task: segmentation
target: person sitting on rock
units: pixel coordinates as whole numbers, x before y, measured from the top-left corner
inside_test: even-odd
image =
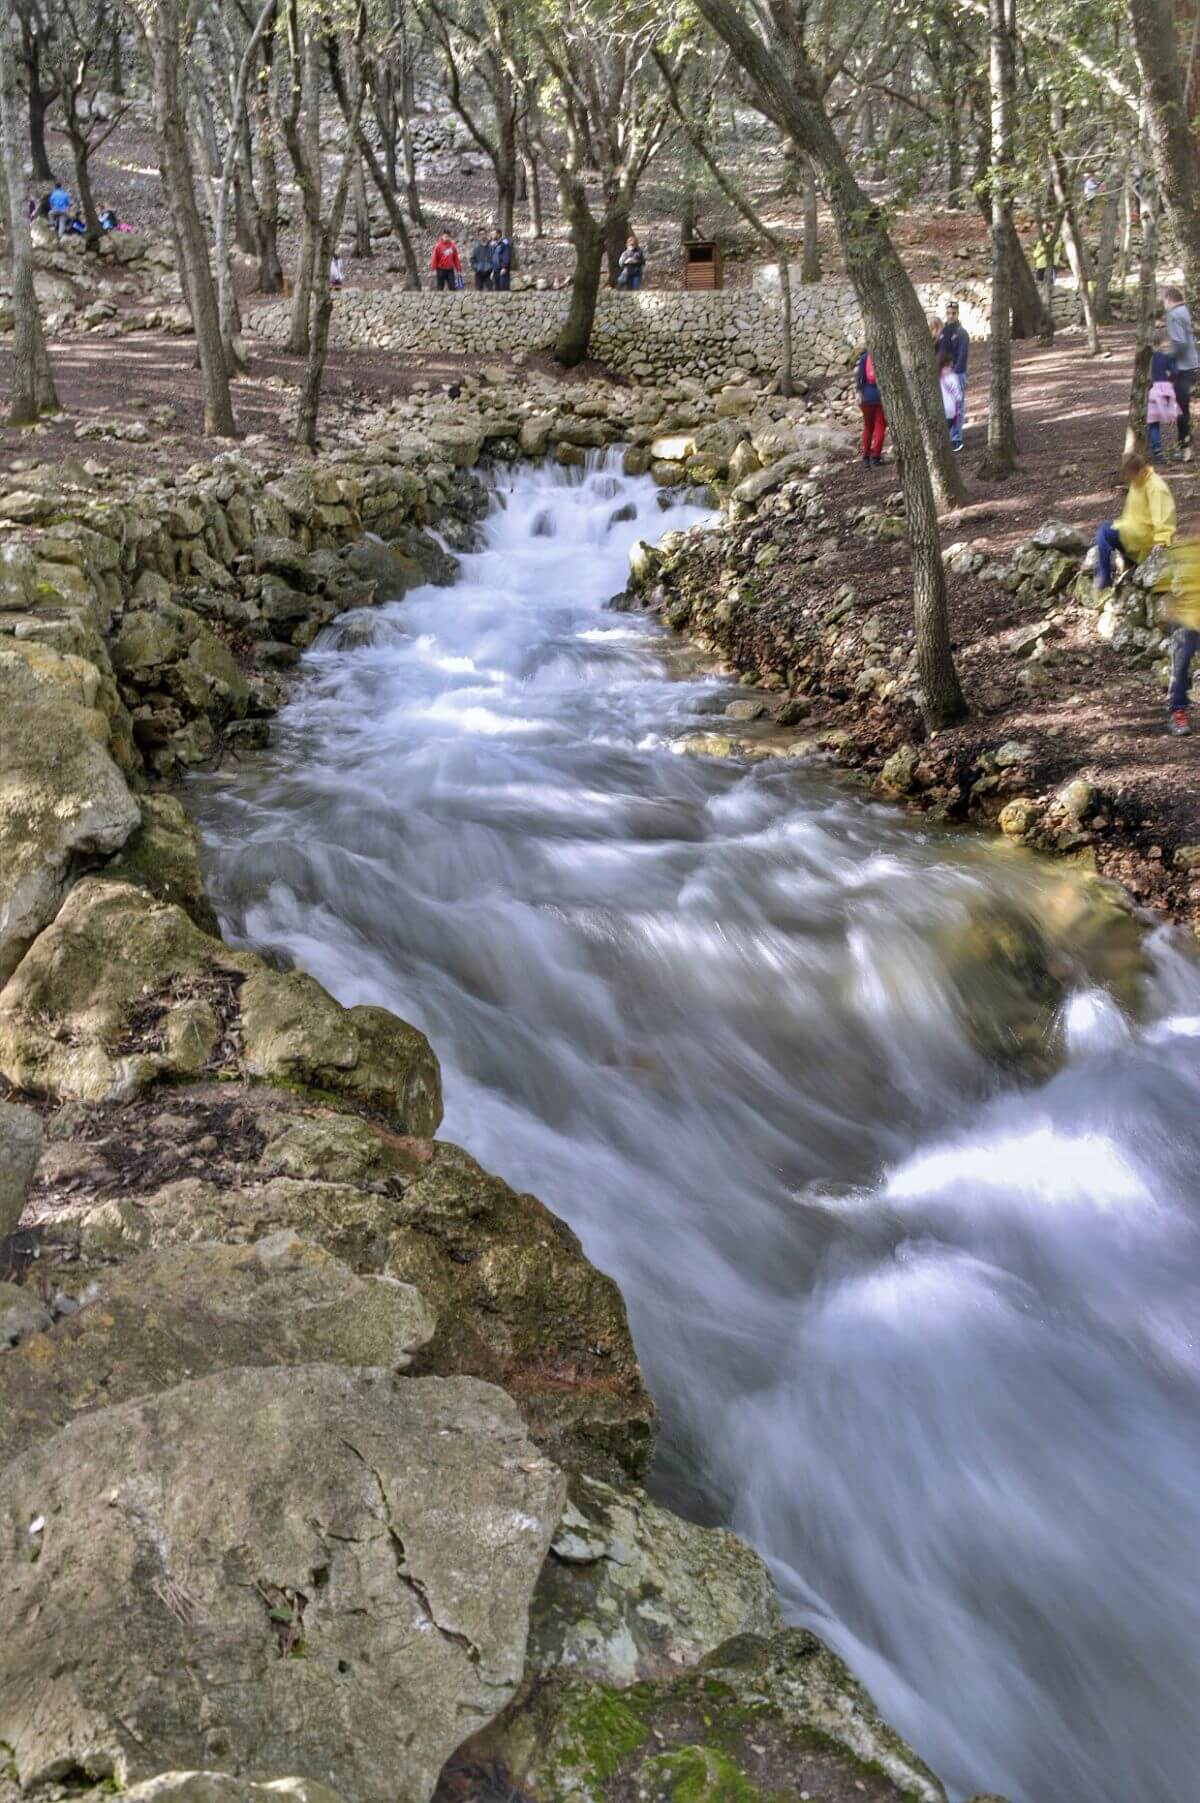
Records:
[[[99,212],[98,221],[102,232],[107,232],[116,229],[118,225],[118,219],[113,209],[106,207]]]
[[[886,426],[886,420],[872,355],[868,349],[864,349],[858,359],[855,381],[862,417],[862,460],[864,464],[881,465]]]
[[[493,273],[492,250],[481,227],[470,255],[470,264],[474,277],[474,286],[476,291],[486,291],[492,288]]]
[[[448,228],[443,226],[435,243],[429,265],[435,276],[437,291],[458,289],[462,284],[461,263],[457,246]]]
[[[512,249],[511,240],[498,228],[494,228],[490,248],[493,288],[497,291],[509,291],[511,278]]]
[[[1106,595],[1113,585],[1113,554],[1118,551],[1129,564],[1140,564],[1155,546],[1170,546],[1174,541],[1176,521],[1175,501],[1169,487],[1151,466],[1146,456],[1136,450],[1125,454],[1120,467],[1119,480],[1128,489],[1125,504],[1118,520],[1101,522],[1096,535],[1096,558],[1094,584],[1097,595]]]

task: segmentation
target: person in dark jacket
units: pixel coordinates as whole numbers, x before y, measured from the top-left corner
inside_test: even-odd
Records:
[[[477,291],[489,290],[492,286],[492,253],[490,244],[486,240],[481,229],[470,254],[470,264],[474,277],[474,286]]]
[[[935,344],[935,351],[939,359],[944,355],[950,356],[950,368],[958,378],[963,400],[956,416],[950,423],[951,444],[955,450],[962,450],[967,382],[967,369],[970,343],[969,336],[960,321],[958,301],[949,300],[945,309],[946,319]]]
[[[493,287],[496,291],[508,291],[510,287],[511,275],[512,251],[511,240],[497,227],[493,232],[490,249]]]
[[[1177,423],[1178,449],[1176,456],[1184,461],[1192,461],[1190,408],[1192,391],[1200,372],[1200,353],[1197,348],[1189,311],[1182,292],[1177,286],[1168,286],[1163,292],[1168,349],[1174,364],[1174,387],[1179,410]]]
[[[862,460],[864,464],[881,465],[886,426],[886,419],[871,353],[864,348],[858,359],[855,381],[862,417]]]
[[[630,234],[624,250],[620,253],[617,280],[619,286],[632,290],[639,290],[642,286],[645,261],[645,254],[635,235]]]

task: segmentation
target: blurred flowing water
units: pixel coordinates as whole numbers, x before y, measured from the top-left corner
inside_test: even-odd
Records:
[[[635,538],[701,519],[685,506],[664,513],[648,480],[528,467],[501,477],[483,548],[452,590],[430,588],[325,631],[268,754],[193,787],[214,893],[233,937],[301,963],[346,1003],[382,1002],[427,1030],[445,1069],[448,1136],[565,1216],[622,1288],[663,1425],[655,1488],[689,1512],[736,1526],[771,1560],[788,1611],[838,1648],[956,1795],[990,1788],[1020,1803],[1191,1803],[1200,1767],[1200,1367],[1195,1336],[1200,1296],[1200,974],[1165,934],[1143,946],[1119,912],[1092,905],[1072,878],[997,845],[920,826],[810,767],[680,757],[671,742],[707,727],[733,693],[652,622],[605,610]]]

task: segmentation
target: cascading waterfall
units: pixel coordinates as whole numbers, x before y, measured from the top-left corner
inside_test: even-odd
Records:
[[[444,1064],[448,1136],[565,1216],[622,1289],[664,1427],[657,1488],[687,1511],[730,1522],[771,1559],[788,1611],[835,1645],[956,1794],[991,1788],[1019,1803],[1181,1803],[1195,1794],[1200,1742],[1192,1692],[1200,1634],[1200,1209],[1200,973],[1166,934],[1139,949],[1120,914],[1094,919],[1072,878],[996,844],[919,826],[812,767],[777,759],[752,766],[674,755],[672,744],[707,725],[733,693],[653,623],[605,610],[635,540],[702,517],[684,506],[663,512],[648,480],[545,467],[503,475],[485,538],[454,589],[425,589],[323,634],[269,754],[194,787],[214,894],[235,937],[300,962],[346,1003],[382,1002],[427,1030]],[[1054,970],[1024,954],[1058,923]]]

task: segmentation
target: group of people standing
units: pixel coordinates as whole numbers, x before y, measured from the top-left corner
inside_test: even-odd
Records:
[[[929,321],[938,371],[939,384],[952,447],[956,451],[962,450],[970,338],[961,322],[959,301],[951,299],[945,305],[945,320],[935,316]],[[864,464],[881,465],[887,424],[884,402],[876,374],[873,356],[869,348],[859,353],[855,381],[862,418],[861,458]]]
[[[497,226],[488,236],[481,228],[469,257],[476,291],[507,291],[511,286],[512,247],[510,238]],[[429,264],[438,290],[458,290],[464,287],[462,264],[457,245],[448,227],[443,227],[434,245]]]

